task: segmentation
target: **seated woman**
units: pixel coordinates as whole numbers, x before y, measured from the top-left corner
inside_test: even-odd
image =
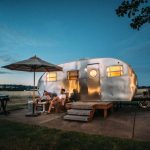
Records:
[[[66,98],[65,89],[61,89],[61,91],[59,95],[54,97],[51,101],[50,104],[48,111],[48,115],[51,111],[52,107],[54,107],[59,103],[63,106],[64,106]]]
[[[43,96],[38,98],[37,99],[37,103],[40,102],[46,102],[44,101],[48,102],[52,99],[51,98],[50,94],[46,91],[44,90]]]

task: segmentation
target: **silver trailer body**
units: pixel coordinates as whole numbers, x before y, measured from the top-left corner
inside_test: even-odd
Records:
[[[136,91],[137,85],[137,79],[135,74],[133,70],[129,65],[122,61],[117,59],[111,58],[99,58],[95,59],[85,59],[67,63],[59,65],[63,68],[63,72],[47,72],[43,74],[39,80],[38,85],[38,90],[41,96],[44,90],[45,90],[59,94],[60,93],[60,89],[63,88],[70,94],[70,92],[71,94],[73,89],[77,89],[80,94],[81,98],[81,101],[131,101]]]

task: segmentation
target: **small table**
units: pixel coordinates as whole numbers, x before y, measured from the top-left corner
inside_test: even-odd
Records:
[[[7,95],[0,95],[0,100],[1,102],[0,111],[2,107],[3,111],[3,114],[7,114],[6,108],[7,106],[7,101],[9,101],[9,96]]]
[[[104,118],[106,118],[108,114],[107,110],[108,112],[108,108],[109,109],[113,108],[113,102],[101,102],[95,106],[95,109],[103,109],[104,111]]]

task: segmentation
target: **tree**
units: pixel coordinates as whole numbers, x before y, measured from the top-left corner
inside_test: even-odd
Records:
[[[116,14],[120,17],[124,17],[126,15],[131,19],[131,23],[130,24],[131,28],[139,30],[144,24],[149,23],[150,23],[150,6],[148,6],[148,0],[124,0],[121,4],[116,10]]]

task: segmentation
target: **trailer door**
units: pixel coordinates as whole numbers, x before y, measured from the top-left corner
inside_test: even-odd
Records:
[[[72,93],[73,91],[73,89],[75,89],[79,92],[80,91],[79,86],[79,71],[78,70],[74,70],[72,71],[68,71],[67,73],[68,85],[68,89],[69,93]]]
[[[100,88],[100,71],[99,69],[100,67],[98,63],[94,64],[88,64],[87,67],[87,80],[88,94],[89,100],[100,100],[100,93],[101,95]]]

